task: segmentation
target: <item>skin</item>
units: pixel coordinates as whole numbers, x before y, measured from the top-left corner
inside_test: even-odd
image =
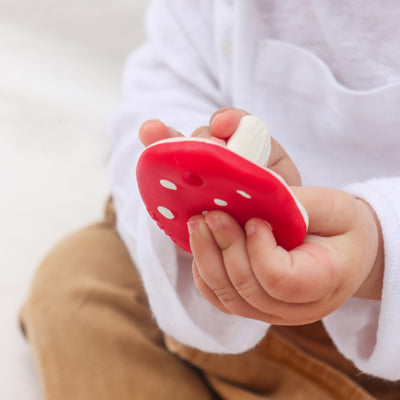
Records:
[[[282,176],[291,187],[296,196],[308,212],[310,221],[308,233],[302,245],[288,252],[277,245],[269,226],[266,222],[255,218],[248,221],[244,229],[229,215],[220,211],[213,211],[204,216],[194,216],[188,222],[191,248],[193,255],[193,277],[199,292],[214,306],[223,312],[280,325],[299,325],[314,322],[331,313],[353,296],[380,300],[383,278],[384,259],[381,226],[374,211],[367,203],[340,190],[315,187],[302,187],[300,175],[295,165],[279,143],[272,139],[272,151],[268,167]],[[217,111],[211,118],[209,125],[196,129],[192,136],[213,138],[223,143],[233,134],[243,116],[249,113],[239,109],[225,108]],[[138,134],[145,147],[161,139],[182,136],[179,132],[157,120],[145,121]]]

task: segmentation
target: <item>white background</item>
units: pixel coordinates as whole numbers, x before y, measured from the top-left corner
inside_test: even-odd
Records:
[[[127,56],[143,39],[143,16],[148,0],[115,1],[72,0],[62,2],[58,0],[0,0],[0,273],[0,400],[41,400],[40,389],[29,348],[18,330],[17,315],[27,291],[34,270],[47,251],[65,235],[100,218],[105,200],[109,192],[107,180],[106,167],[109,152],[107,141],[107,120],[120,98],[120,81],[123,64]]]

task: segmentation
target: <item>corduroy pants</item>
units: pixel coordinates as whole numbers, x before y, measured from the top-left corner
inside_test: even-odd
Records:
[[[183,345],[164,335],[158,328],[153,318],[138,274],[116,230],[114,209],[111,200],[107,206],[105,220],[74,234],[60,243],[45,259],[35,275],[29,295],[21,311],[21,326],[31,345],[46,400],[204,400],[215,399],[238,400],[343,400],[400,399],[400,386],[363,375],[336,351],[320,322],[300,327],[272,327],[264,339],[256,348],[239,355],[224,355],[208,354]]]

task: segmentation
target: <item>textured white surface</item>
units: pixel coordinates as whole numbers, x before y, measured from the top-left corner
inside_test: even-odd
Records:
[[[249,115],[242,118],[237,129],[227,142],[227,148],[240,155],[263,167],[267,167],[270,156],[271,150],[271,137],[267,125],[259,118],[253,115]]]
[[[109,189],[105,169],[108,157],[107,136],[107,119],[120,97],[119,88],[122,67],[128,53],[143,40],[142,20],[147,0],[103,2],[73,0],[66,2],[43,0],[0,0],[0,166],[2,223],[0,230],[1,277],[0,286],[0,398],[10,400],[41,399],[40,391],[29,348],[20,335],[17,324],[17,315],[36,265],[56,241],[70,232],[99,219]]]

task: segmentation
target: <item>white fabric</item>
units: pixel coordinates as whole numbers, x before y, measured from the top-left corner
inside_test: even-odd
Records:
[[[109,152],[105,121],[120,99],[119,89],[121,65],[132,48],[143,41],[142,22],[147,0],[100,2],[96,0],[71,0],[64,6],[54,0],[0,0],[0,169],[2,218],[0,232],[1,273],[0,292],[0,400],[44,400],[29,343],[24,340],[18,325],[18,313],[27,295],[32,277],[42,259],[59,240],[84,226],[102,218],[105,200],[109,193],[106,167]]]
[[[141,201],[135,181],[135,165],[142,148],[136,136],[141,123],[148,118],[158,118],[188,135],[198,126],[206,124],[213,111],[225,105],[243,108],[266,121],[272,134],[289,152],[303,175],[303,184],[345,188],[371,203],[381,220],[385,244],[385,281],[382,303],[352,299],[324,321],[337,347],[363,371],[388,379],[400,379],[400,308],[400,277],[397,271],[400,260],[400,202],[399,158],[400,154],[400,48],[399,3],[390,0],[383,8],[378,0],[322,1],[203,0],[195,2],[158,0],[153,3],[148,16],[148,42],[131,57],[126,67],[124,81],[125,101],[116,113],[112,126],[113,155],[110,167],[111,182],[118,215],[118,228],[142,276],[157,322],[164,331],[184,343],[210,352],[237,353],[253,347],[265,334],[268,324],[221,313],[210,306],[196,291],[191,275],[191,259],[180,252],[148,216]]]

